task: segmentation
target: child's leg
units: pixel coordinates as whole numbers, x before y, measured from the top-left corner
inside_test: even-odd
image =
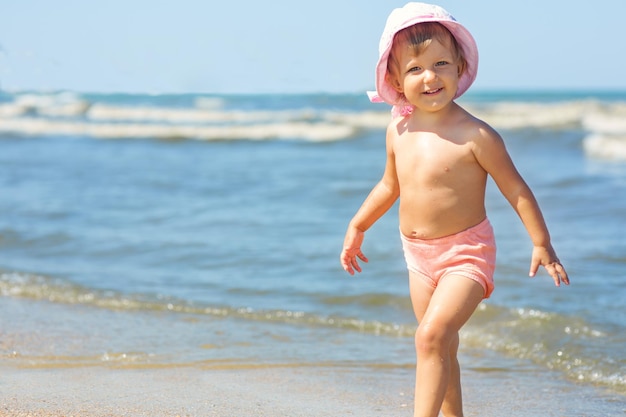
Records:
[[[450,357],[451,365],[450,378],[441,408],[445,416],[462,416],[462,398],[461,391],[460,370],[457,358],[457,354],[459,343],[458,332],[450,348]],[[431,299],[434,288],[418,276],[409,271],[410,281],[409,280],[411,298],[414,311],[418,323],[421,323]]]
[[[461,381],[460,368],[457,355],[459,344],[458,331],[450,347],[450,377],[447,388],[441,408],[442,413],[447,417],[458,416],[463,416]]]
[[[483,297],[484,291],[481,285],[472,280],[458,276],[448,276],[440,281],[434,290],[418,276],[411,275],[410,282],[411,297],[419,324],[415,340],[418,360],[416,374],[415,417],[429,416],[436,417],[441,408],[447,417],[462,416],[462,406],[460,384],[460,372],[456,356],[458,341],[458,331],[469,318]]]

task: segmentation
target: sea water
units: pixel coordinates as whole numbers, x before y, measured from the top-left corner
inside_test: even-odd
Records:
[[[130,367],[192,366],[214,368],[273,366],[319,366],[383,369],[411,374],[414,363],[413,336],[416,325],[408,298],[407,275],[398,238],[396,206],[367,233],[363,250],[370,260],[363,273],[352,278],[340,268],[339,255],[347,223],[381,175],[385,163],[384,130],[390,116],[387,106],[370,104],[362,94],[221,96],[203,94],[159,95],[2,92],[0,100],[0,356],[5,363],[28,367],[101,366]],[[626,94],[468,92],[459,103],[501,132],[513,159],[540,202],[556,249],[571,278],[572,286],[556,288],[545,271],[528,279],[531,244],[522,223],[491,181],[488,186],[487,205],[499,247],[494,293],[480,307],[461,333],[463,365],[477,372],[503,371],[539,379],[546,375],[626,396],[626,237]]]

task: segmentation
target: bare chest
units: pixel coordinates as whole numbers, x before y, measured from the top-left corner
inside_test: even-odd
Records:
[[[455,185],[462,185],[470,178],[480,173],[480,168],[473,154],[470,143],[460,143],[432,136],[425,136],[398,141],[395,148],[396,170],[400,184],[414,184],[433,187],[439,186],[455,188]]]

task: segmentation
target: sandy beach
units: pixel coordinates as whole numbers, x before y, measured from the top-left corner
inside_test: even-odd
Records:
[[[249,370],[205,371],[188,369],[134,370],[89,369],[27,370],[3,372],[1,410],[2,416],[182,416],[284,416],[395,415],[410,414],[401,407],[410,399],[399,392],[385,399],[386,390],[381,392],[383,382],[368,378],[366,392],[362,391],[365,380],[353,375],[330,374],[328,370],[294,369],[282,368]],[[353,379],[357,383],[339,383]]]
[[[412,416],[412,380],[404,373],[383,373],[323,368],[268,368],[228,370],[176,368],[170,369],[117,369],[95,368],[53,369],[17,369],[4,367],[0,387],[0,415],[25,417],[114,416],[215,416],[224,417],[247,416],[287,417],[360,416]],[[539,386],[531,386],[524,376],[504,373],[499,377],[480,378],[479,374],[471,372],[465,376],[466,416],[486,417],[519,416],[523,417],[622,416],[626,414],[626,406],[618,397],[548,378]]]

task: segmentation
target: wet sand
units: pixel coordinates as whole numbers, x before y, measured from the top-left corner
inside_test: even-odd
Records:
[[[223,370],[187,368],[149,369],[118,369],[91,367],[64,369],[22,369],[2,367],[0,381],[0,415],[25,417],[128,416],[164,417],[203,416],[231,417],[262,416],[273,417],[412,416],[412,377],[405,372],[361,370],[334,368],[268,368]],[[536,378],[495,371],[487,373],[468,371],[464,376],[466,416],[486,417],[519,416],[524,417],[625,416],[626,408],[622,397],[554,379],[549,376],[538,387]]]

